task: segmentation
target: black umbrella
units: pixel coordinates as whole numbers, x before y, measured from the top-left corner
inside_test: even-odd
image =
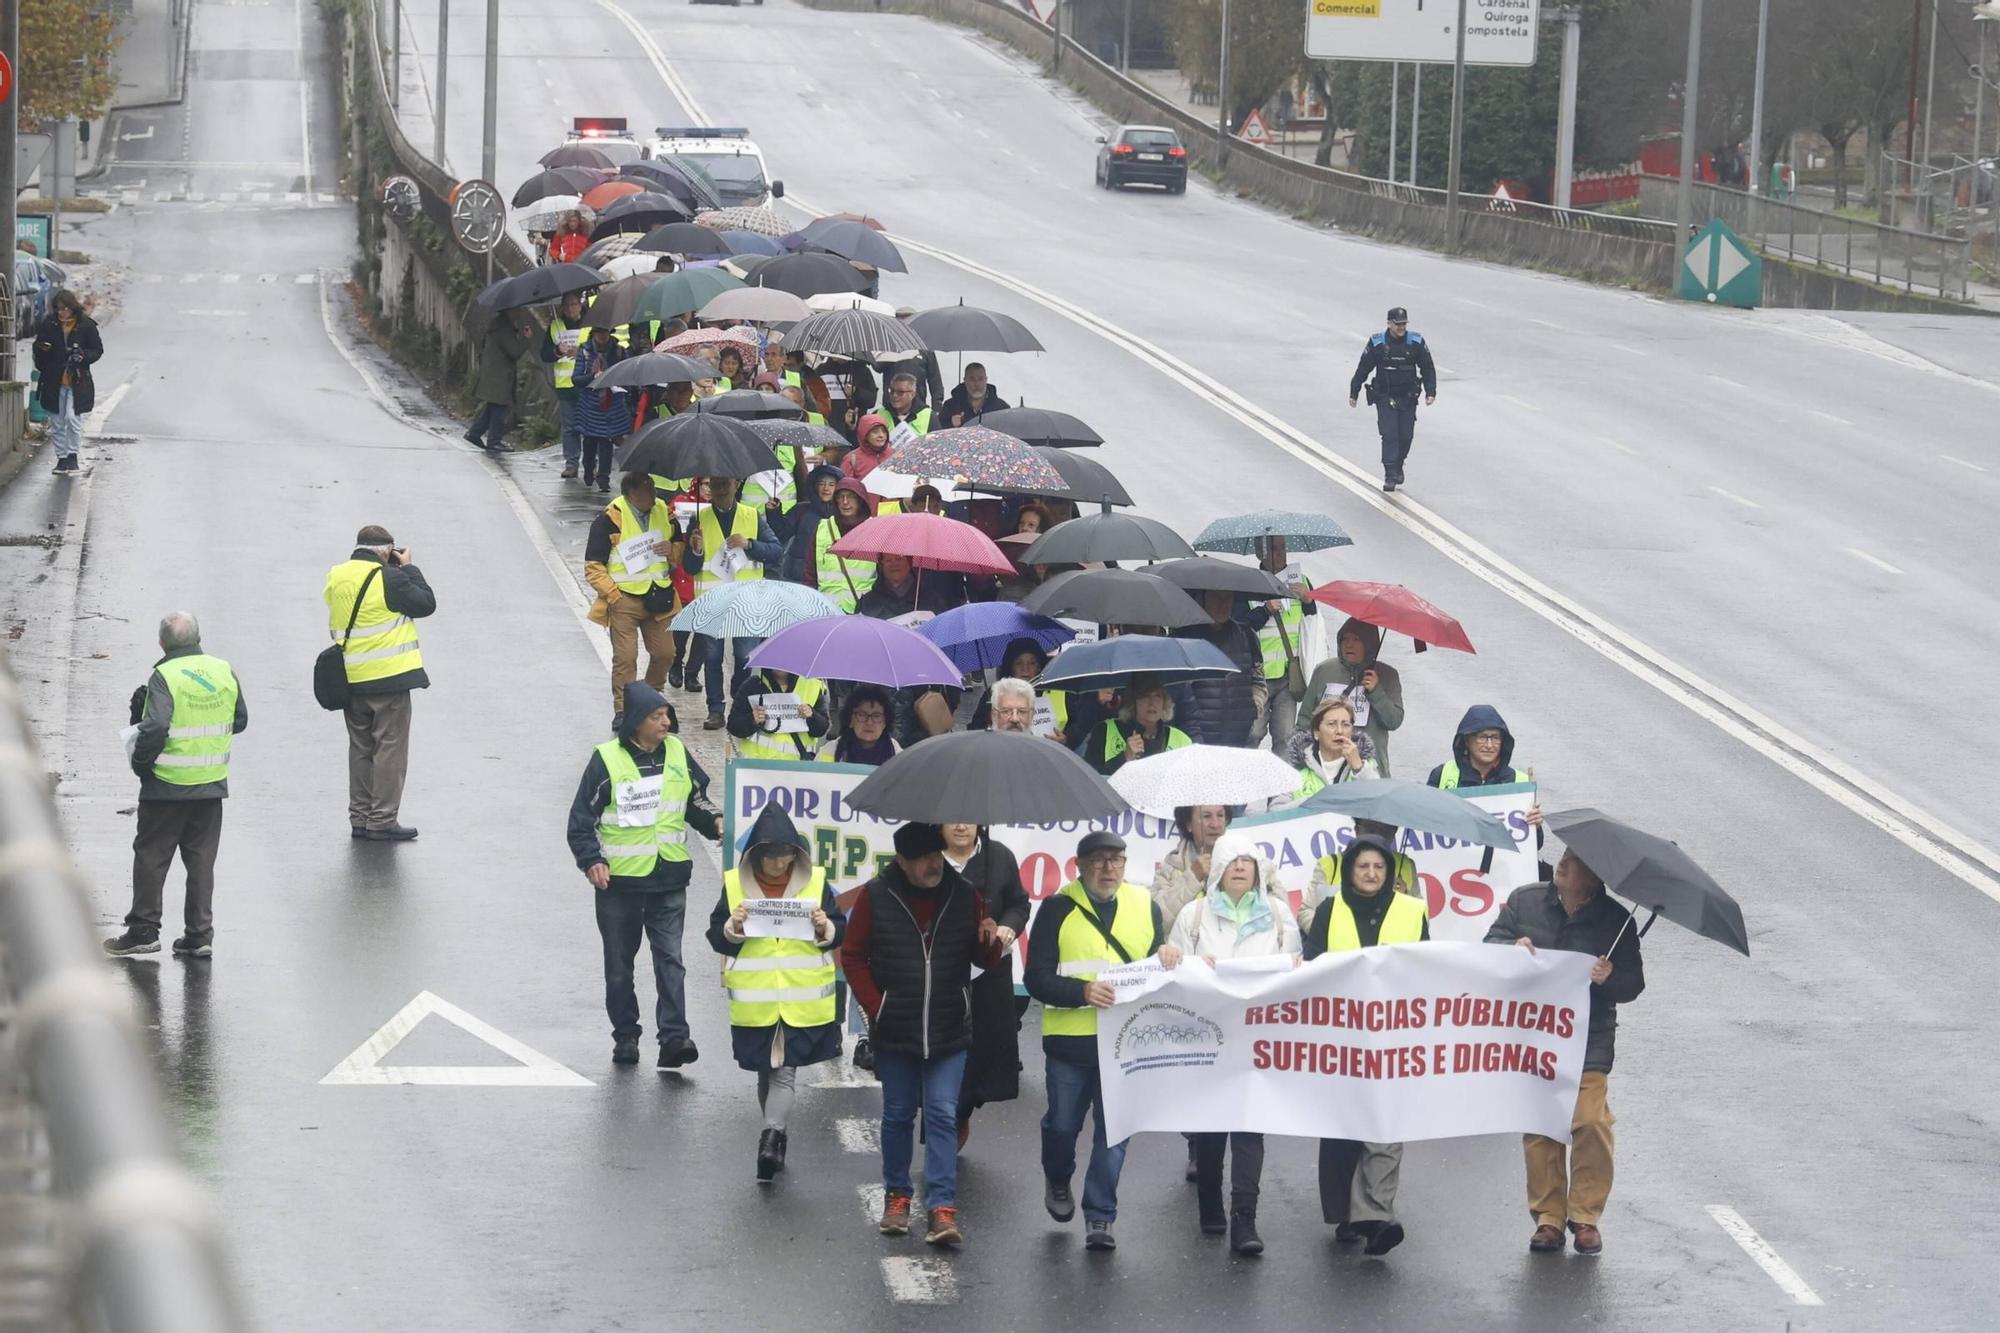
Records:
[[[819,451],[827,449],[844,449],[850,447],[850,442],[832,427],[800,420],[788,420],[772,418],[750,420],[745,423],[772,447],[785,446],[807,451]]]
[[[1051,661],[1034,683],[1039,687],[1076,692],[1126,688],[1134,675],[1144,675],[1161,685],[1175,685],[1240,673],[1240,669],[1219,646],[1202,639],[1125,634],[1094,643],[1069,645]]]
[[[933,351],[970,352],[1013,352],[1046,350],[1037,338],[1019,321],[1003,313],[967,306],[962,301],[956,305],[920,312],[909,321]],[[1024,439],[1029,437],[1002,426],[997,428]],[[1101,442],[1094,437],[1090,442]]]
[[[579,195],[596,180],[587,173],[545,170],[525,181],[512,196],[511,206],[520,208],[547,197]],[[580,188],[574,176],[582,176],[586,182]]]
[[[1021,824],[1108,818],[1130,808],[1105,780],[1068,749],[1035,736],[984,730],[937,735],[894,756],[851,791],[846,803],[854,809],[883,818],[932,823]]]
[[[807,252],[766,259],[753,264],[750,260],[735,260],[731,263],[746,274],[746,280],[750,285],[777,288],[802,298],[831,293],[858,293],[866,287],[867,279],[848,262],[831,254]]]
[[[981,415],[980,423],[1033,444],[1063,448],[1091,447],[1103,444],[1103,438],[1088,425],[1071,414],[1041,408],[1014,407]],[[920,314],[911,321],[912,326],[929,339],[922,322],[924,317]]]
[[[1135,503],[1122,485],[1109,469],[1093,460],[1065,449],[1034,445],[1034,452],[1052,466],[1064,478],[1065,486],[1058,490],[986,486],[961,488],[1004,494],[1030,495],[1064,499],[1079,503],[1103,503],[1115,506],[1130,506]],[[1009,413],[993,413],[977,420],[976,424],[987,425]]]
[[[899,251],[880,232],[857,221],[823,217],[811,223],[799,235],[804,246],[840,256],[845,259],[867,264],[879,270],[906,273],[907,267]]]
[[[566,144],[545,154],[539,160],[539,164],[545,168],[579,167],[615,170],[617,165],[608,155],[597,149],[581,144]]]
[[[542,266],[498,281],[483,289],[475,298],[475,303],[490,310],[505,310],[554,301],[566,295],[602,286],[606,279],[595,269],[576,262]]]
[[[1049,530],[1020,557],[1023,564],[1075,564],[1121,560],[1146,561],[1192,557],[1195,553],[1185,540],[1164,523],[1137,515],[1105,512],[1072,519]]]
[[[668,253],[684,256],[726,256],[732,253],[729,243],[709,228],[690,222],[677,221],[657,227],[646,233],[633,249],[637,251]]]
[[[691,383],[713,376],[714,372],[705,361],[673,353],[649,352],[624,358],[598,374],[591,382],[590,388],[638,388],[680,383]]]
[[[1696,933],[1750,955],[1745,923],[1739,905],[1675,843],[1609,818],[1595,809],[1582,808],[1547,814],[1544,824],[1615,893]],[[1653,924],[1650,917],[1641,935]]]
[[[923,342],[908,326],[895,319],[859,309],[839,309],[813,313],[785,330],[783,345],[786,351],[817,351],[840,357],[867,360],[882,354],[920,353],[925,350]],[[784,261],[779,259],[761,269],[751,285],[771,286],[764,278]]]
[[[782,395],[748,389],[728,391],[693,403],[693,410],[705,413],[715,413],[743,420],[783,418],[803,419],[805,409]]]
[[[582,326],[589,328],[599,327],[614,328],[631,323],[636,316],[638,304],[650,287],[671,275],[654,273],[647,273],[616,280],[604,286],[586,313]]]
[[[627,195],[611,203],[599,216],[591,232],[592,241],[621,232],[645,233],[670,222],[690,220],[692,211],[670,196],[653,191],[643,191],[636,194]]]
[[[1233,563],[1203,556],[1161,562],[1148,566],[1146,572],[1159,576],[1190,592],[1215,590],[1241,594],[1262,600],[1295,598],[1291,589],[1273,575],[1257,567]]]
[[[626,471],[643,471],[670,478],[707,477],[748,477],[760,472],[782,469],[782,464],[761,437],[742,422],[722,414],[703,412],[681,414],[649,423],[632,437],[617,466]]]
[[[683,174],[664,163],[645,160],[625,164],[619,170],[619,177],[644,184],[647,189],[672,197],[686,206],[690,214],[707,206],[707,200]]]
[[[1118,569],[1074,570],[1053,576],[1021,600],[1023,610],[1054,617],[1073,617],[1111,625],[1157,626],[1171,629],[1212,623],[1209,615],[1189,594],[1162,579],[1139,571]]]

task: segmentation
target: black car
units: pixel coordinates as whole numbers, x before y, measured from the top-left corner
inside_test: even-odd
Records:
[[[1100,136],[1095,179],[1100,188],[1115,188],[1134,183],[1161,185],[1172,194],[1184,194],[1187,183],[1187,152],[1173,129],[1154,126],[1133,125],[1123,127],[1113,136]]]

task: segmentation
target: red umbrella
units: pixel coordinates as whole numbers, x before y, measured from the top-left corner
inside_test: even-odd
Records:
[[[1416,650],[1422,652],[1430,644],[1474,654],[1475,650],[1457,619],[1400,585],[1349,581],[1337,581],[1309,590],[1308,596],[1362,621],[1391,632],[1408,635],[1416,641]]]
[[[899,513],[868,518],[830,546],[834,554],[874,559],[887,553],[908,556],[919,569],[1012,576],[1015,565],[988,537],[968,524],[938,515],[919,513]]]
[[[601,212],[611,203],[622,197],[645,192],[644,184],[630,180],[618,179],[604,182],[593,187],[582,196],[583,203],[594,212]]]

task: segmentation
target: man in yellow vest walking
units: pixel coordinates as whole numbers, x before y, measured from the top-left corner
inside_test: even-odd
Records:
[[[627,472],[621,480],[621,493],[593,520],[585,543],[585,580],[598,595],[588,614],[591,621],[608,627],[612,656],[611,679],[615,718],[622,703],[624,685],[638,677],[638,654],[642,639],[648,659],[644,679],[654,690],[664,690],[675,658],[674,640],[667,623],[675,605],[670,562],[675,533],[670,505],[658,493],[653,477],[644,472]]]
[[[687,1022],[682,939],[691,866],[687,829],[715,841],[721,837],[721,815],[705,796],[709,778],[673,732],[673,715],[664,696],[647,684],[635,680],[625,685],[619,736],[598,745],[587,762],[569,812],[566,835],[575,862],[594,891],[596,919],[602,941],[607,1013],[613,1030],[613,1063],[636,1064],[643,1032],[634,982],[634,963],[642,938],[650,940],[657,993],[655,1016],[659,1069],[677,1069],[699,1059]]]
[[[1096,978],[1102,970],[1158,954],[1164,966],[1175,967],[1181,960],[1180,951],[1165,943],[1168,928],[1150,893],[1125,881],[1126,842],[1116,833],[1098,829],[1084,836],[1077,848],[1078,878],[1043,903],[1032,924],[1024,981],[1030,995],[1044,1004],[1042,1024],[1049,1106],[1042,1122],[1041,1160],[1045,1179],[1045,1208],[1058,1223],[1072,1220],[1076,1207],[1070,1184],[1075,1169],[1076,1143],[1086,1112],[1095,1107],[1093,1139],[1083,1193],[1087,1249],[1108,1251],[1117,1247],[1113,1230],[1125,1144],[1106,1142],[1096,1040],[1098,1011],[1116,1003],[1113,986]]]
[[[739,482],[737,478],[709,477],[710,505],[700,510],[690,531],[683,557],[685,571],[696,577],[698,594],[727,582],[751,581],[765,578],[765,565],[780,566],[783,553],[760,506],[739,504]],[[705,667],[708,716],[703,726],[708,730],[721,730],[725,723],[722,667],[725,642],[722,638],[707,638]],[[734,656],[732,682],[740,681],[747,671],[747,659],[760,641],[754,638],[729,639]]]
[[[172,943],[174,956],[205,958],[213,953],[212,899],[233,735],[246,729],[249,715],[230,664],[202,652],[198,623],[192,615],[176,611],[160,621],[158,639],[163,656],[132,700],[131,764],[141,783],[134,843],[133,902],[122,935],[103,942],[106,954],[119,957],[158,952],[165,880],[178,850],[187,876],[183,935]]]
[[[437,606],[434,594],[406,548],[398,547],[387,529],[372,524],[359,530],[351,557],[331,569],[323,591],[331,639],[340,645],[351,698],[344,711],[349,741],[349,818],[353,839],[399,842],[416,838],[417,829],[400,824],[400,806],[406,778],[412,690],[428,687],[415,621],[431,615]]]

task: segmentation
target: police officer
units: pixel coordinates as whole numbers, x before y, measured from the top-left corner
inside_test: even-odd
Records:
[[[677,1069],[699,1059],[687,1022],[682,938],[692,861],[685,837],[689,828],[712,840],[721,836],[721,816],[705,795],[709,778],[673,732],[675,718],[665,698],[645,682],[634,680],[625,684],[620,735],[597,746],[588,760],[570,809],[565,833],[576,864],[594,890],[595,914],[602,941],[607,1010],[614,1036],[613,1063],[637,1063],[642,1030],[634,980],[634,962],[642,937],[650,939],[657,993],[658,1069]]]
[[[183,934],[171,945],[175,957],[206,958],[212,955],[212,899],[233,735],[247,728],[248,718],[238,682],[228,662],[203,652],[198,624],[192,615],[176,611],[160,621],[158,641],[163,655],[132,701],[133,742],[131,764],[141,783],[134,843],[133,900],[122,935],[102,942],[106,954],[119,957],[158,952],[165,882],[177,849],[187,875]]]
[[[1409,330],[1407,310],[1399,306],[1388,310],[1386,331],[1373,335],[1364,349],[1350,383],[1349,406],[1354,407],[1371,372],[1374,378],[1367,388],[1368,400],[1377,410],[1384,474],[1383,491],[1392,493],[1404,480],[1403,467],[1413,440],[1419,388],[1427,406],[1435,402],[1437,378],[1430,350],[1422,334]]]

